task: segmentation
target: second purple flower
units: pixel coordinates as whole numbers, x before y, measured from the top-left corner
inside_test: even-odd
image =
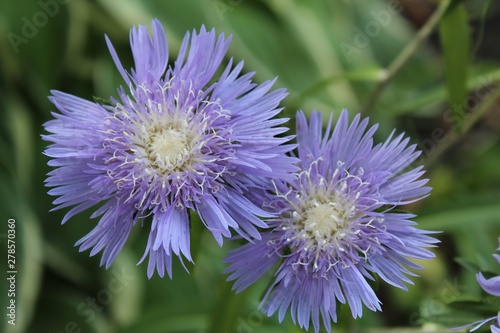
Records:
[[[336,322],[339,303],[347,303],[354,318],[362,317],[363,305],[373,311],[381,311],[380,302],[368,281],[376,275],[391,285],[406,290],[406,283],[413,283],[407,276],[415,275],[410,269],[421,268],[410,259],[431,259],[435,255],[425,247],[433,247],[437,240],[429,236],[431,232],[417,229],[412,219],[415,215],[393,210],[398,206],[414,202],[428,195],[430,188],[425,186],[427,179],[420,179],[424,172],[421,167],[405,171],[420,153],[402,135],[389,137],[384,143],[373,145],[373,138],[377,125],[367,129],[368,119],[361,120],[358,114],[350,125],[347,111],[343,111],[332,131],[332,117],[323,136],[321,112],[312,112],[309,124],[301,111],[297,113],[297,143],[301,170],[293,181],[274,180],[261,204],[275,210],[279,217],[269,222],[271,229],[263,232],[262,240],[247,244],[231,252],[225,261],[231,265],[225,271],[231,273],[229,280],[236,280],[234,288],[240,291],[248,287],[276,265],[273,281],[262,301],[263,312],[270,316],[277,311],[281,322],[289,309],[293,321],[307,330],[312,321],[315,333],[320,331],[320,316],[327,331],[331,331],[331,321]]]

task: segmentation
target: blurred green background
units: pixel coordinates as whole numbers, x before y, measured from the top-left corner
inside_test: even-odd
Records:
[[[233,36],[227,59],[245,60],[244,71],[254,72],[257,83],[279,76],[275,87],[286,87],[290,93],[283,104],[292,129],[295,110],[321,109],[326,112],[348,108],[352,116],[360,111],[380,126],[376,140],[383,141],[394,128],[409,135],[424,153],[417,163],[425,163],[433,190],[431,197],[404,209],[417,213],[421,228],[442,231],[436,260],[427,263],[408,293],[382,284],[377,292],[383,303],[383,313],[366,312],[357,322],[344,310],[333,332],[420,332],[422,326],[431,331],[481,318],[483,313],[476,308],[458,315],[446,304],[453,303],[455,309],[483,298],[474,276],[479,269],[498,273],[499,268],[492,257],[500,231],[500,93],[500,3],[492,0],[451,1],[400,0],[345,1],[255,0],[194,0],[190,1],[132,0],[1,0],[0,5],[0,156],[0,204],[2,215],[0,234],[0,287],[0,332],[66,333],[269,332],[304,332],[293,324],[289,316],[279,325],[276,315],[267,319],[256,308],[269,280],[264,280],[236,296],[222,271],[221,259],[234,244],[227,242],[221,250],[209,234],[195,228],[193,232],[196,266],[189,266],[189,275],[174,257],[174,279],[146,278],[146,265],[136,266],[147,242],[147,231],[137,227],[110,270],[99,267],[99,256],[89,258],[89,252],[81,253],[72,245],[96,225],[89,212],[74,217],[64,226],[59,225],[66,210],[51,212],[52,204],[43,183],[49,168],[42,152],[47,145],[39,137],[54,108],[46,98],[52,88],[88,99],[113,96],[122,82],[106,47],[103,34],[109,35],[126,69],[132,66],[128,32],[133,25],[149,25],[153,17],[159,18],[167,30],[171,61],[175,59],[184,32],[205,26]],[[16,326],[7,324],[7,219],[16,220]]]

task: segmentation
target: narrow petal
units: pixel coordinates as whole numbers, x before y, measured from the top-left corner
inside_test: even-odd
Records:
[[[109,268],[121,249],[122,249],[130,233],[132,227],[135,223],[133,216],[133,211],[125,209],[115,202],[111,202],[106,205],[109,207],[95,228],[75,244],[76,246],[80,245],[80,251],[84,251],[92,248],[90,255],[93,256],[104,249],[100,264],[105,265],[106,269]]]
[[[185,208],[177,208],[172,204],[166,212],[162,212],[159,210],[153,215],[153,224],[158,230],[152,249],[157,252],[162,246],[167,255],[172,255],[172,252],[179,257],[181,253],[190,261],[192,261],[189,248],[190,248],[190,243],[189,222],[188,213]]]
[[[200,203],[196,206],[202,220],[206,227],[211,231],[219,246],[222,246],[222,236],[228,237],[232,236],[229,230],[229,227],[238,228],[236,221],[212,198],[207,197],[206,200]]]
[[[483,290],[492,295],[496,296],[500,296],[500,276],[497,276],[489,279],[483,278],[485,277],[481,274],[483,273],[477,273],[476,277],[479,283]]]
[[[230,264],[224,271],[224,273],[231,273],[227,280],[230,281],[236,280],[233,289],[240,292],[256,281],[272,267],[280,258],[273,253],[269,253],[267,244],[271,239],[267,236],[264,240],[257,241],[253,244],[248,244],[234,250],[230,251],[228,255],[223,262]]]

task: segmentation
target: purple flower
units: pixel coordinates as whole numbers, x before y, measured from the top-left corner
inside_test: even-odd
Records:
[[[493,296],[500,296],[500,276],[493,277],[487,280],[480,271],[476,276],[479,284],[484,291],[489,294]],[[492,323],[490,327],[492,333],[500,333],[500,310],[496,316],[481,320],[465,326],[460,327],[456,328],[459,329],[475,325],[469,332],[473,332],[488,323]],[[493,255],[500,265],[500,255],[494,254]],[[498,239],[499,245],[496,251],[500,251],[500,238]]]
[[[277,106],[287,93],[282,89],[269,92],[274,81],[257,85],[251,81],[252,73],[241,75],[243,62],[233,68],[231,60],[218,79],[215,75],[225,56],[230,39],[202,27],[199,33],[186,34],[173,67],[168,65],[168,46],[165,32],[158,20],[152,20],[152,37],[145,26],[131,29],[130,40],[135,66],[130,72],[125,71],[110,41],[106,39],[112,57],[129,90],[118,89],[118,99],[112,98],[109,104],[99,104],[53,90],[50,100],[60,112],[44,125],[49,134],[42,137],[52,143],[44,153],[52,158],[48,165],[55,167],[46,180],[50,195],[59,196],[54,202],[56,209],[74,206],[64,217],[62,224],[76,214],[97,205],[93,218],[101,216],[98,225],[77,243],[82,251],[92,248],[91,256],[102,251],[101,265],[109,267],[123,246],[134,224],[151,216],[150,234],[143,260],[149,253],[148,276],[152,277],[155,268],[163,278],[165,270],[171,278],[172,255],[192,261],[190,254],[190,227],[189,210],[195,210],[221,246],[223,237],[231,237],[231,229],[245,238],[261,238],[257,228],[268,226],[259,218],[272,216],[250,202],[243,193],[261,185],[266,178],[283,179],[291,177],[296,159],[284,155],[295,146],[287,144],[291,136],[279,137],[287,128],[278,126],[288,120],[274,117],[282,110]]]
[[[480,271],[477,275],[477,278],[478,282],[484,291],[491,295],[496,296],[500,296],[500,276],[497,276],[486,280]],[[497,261],[500,265],[500,255],[494,254],[493,255]],[[500,251],[500,238],[498,239],[499,245],[499,246],[496,251]]]
[[[230,252],[225,262],[230,264],[225,272],[232,273],[228,280],[236,280],[234,287],[238,292],[246,288],[278,263],[274,278],[261,304],[263,312],[270,316],[278,310],[280,322],[290,308],[292,320],[307,330],[311,321],[317,333],[320,328],[320,315],[327,331],[331,331],[331,321],[337,322],[338,303],[348,303],[354,318],[362,316],[363,304],[370,310],[381,311],[380,302],[367,280],[374,280],[374,274],[393,286],[406,290],[406,283],[412,283],[406,275],[416,276],[408,268],[421,269],[409,259],[431,259],[435,255],[424,247],[434,247],[437,240],[429,236],[433,232],[418,230],[412,220],[414,215],[396,210],[397,206],[418,201],[429,194],[430,188],[424,186],[428,181],[420,178],[424,172],[421,167],[406,170],[419,155],[414,145],[408,147],[408,138],[390,136],[383,144],[373,145],[373,136],[378,126],[367,129],[368,119],[361,120],[358,114],[349,126],[348,113],[344,109],[332,133],[332,117],[323,136],[321,112],[312,112],[309,125],[302,111],[297,113],[297,139],[301,170],[292,181],[275,181],[264,204],[277,212],[279,217],[269,222],[271,230],[263,233],[261,240],[250,243]]]

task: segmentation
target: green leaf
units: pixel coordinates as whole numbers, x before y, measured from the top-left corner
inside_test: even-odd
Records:
[[[140,316],[144,287],[143,273],[136,265],[137,261],[133,254],[128,248],[124,248],[116,260],[111,270],[107,271],[107,288],[113,295],[113,301],[110,305],[110,309],[112,313],[116,323],[125,326],[134,322]],[[116,276],[126,276],[126,278],[117,279]]]
[[[443,326],[451,328],[454,327],[458,327],[469,324],[481,319],[475,316],[468,314],[461,314],[463,313],[458,314],[453,312],[446,312],[442,313],[434,314],[432,313],[427,316],[422,318],[427,322],[429,322],[442,325]]]
[[[210,323],[207,332],[213,333],[224,332],[231,332],[235,330],[238,323],[237,319],[241,312],[247,297],[250,290],[248,288],[242,292],[237,294],[236,292],[232,290],[232,284],[222,280],[219,287],[219,292],[215,302],[210,319]]]
[[[200,314],[188,314],[186,315],[180,315],[173,317],[163,315],[152,320],[145,321],[129,327],[116,331],[116,333],[133,333],[137,332],[148,333],[177,333],[181,332],[186,333],[202,332],[205,330],[207,323],[207,319],[206,315]]]
[[[472,225],[483,225],[481,226],[497,224],[500,220],[500,205],[497,203],[491,203],[491,204],[469,207],[459,208],[443,211],[420,217],[418,221],[421,227],[425,229],[452,231],[458,228],[468,228]]]
[[[480,18],[480,24],[477,35],[478,36],[475,41],[475,44],[473,48],[474,51],[473,54],[476,54],[480,47],[483,41],[487,19],[487,16],[492,6],[493,1],[491,0],[486,0],[482,6],[482,8]]]
[[[458,119],[462,119],[465,111],[463,107],[463,103],[466,97],[466,82],[469,63],[470,44],[469,39],[470,33],[469,29],[467,12],[463,4],[459,4],[450,7],[440,23],[439,32],[444,55],[444,63],[448,96],[453,115]],[[462,122],[457,120],[455,124],[456,129],[460,129]]]
[[[474,322],[478,320],[483,319],[483,317],[471,312],[465,310],[461,311],[452,308],[441,300],[429,300],[422,303],[420,310],[420,314],[423,321],[426,322],[438,324],[448,328],[457,327],[463,326]]]
[[[394,115],[401,115],[410,113],[416,110],[427,109],[433,108],[433,109],[441,111],[441,108],[435,108],[448,99],[447,98],[447,94],[446,87],[439,85],[422,92],[413,98],[403,101],[395,106],[391,113]],[[492,88],[491,87],[494,83],[500,80],[500,71],[497,65],[486,69],[482,68],[471,68],[471,72],[475,72],[467,79],[467,91],[470,93],[479,101],[483,99],[485,95],[491,93]],[[467,105],[467,101],[462,101],[462,106]],[[482,90],[488,90],[485,92]]]
[[[379,67],[375,67],[367,67],[357,70],[348,71],[333,75],[325,79],[319,81],[315,83],[310,87],[305,90],[295,97],[297,98],[290,103],[293,104],[300,104],[305,99],[309,97],[314,96],[318,94],[318,92],[326,90],[332,86],[348,81],[351,82],[378,82],[386,73],[385,69]]]
[[[474,274],[478,273],[480,270],[479,266],[472,262],[466,259],[462,258],[456,258],[455,261],[457,263],[468,271]]]
[[[460,300],[449,303],[448,306],[452,309],[457,310],[461,312],[465,312],[471,314],[476,314],[479,316],[487,318],[495,315],[498,311],[497,307],[493,306],[492,304],[488,304],[484,302],[476,300]]]

